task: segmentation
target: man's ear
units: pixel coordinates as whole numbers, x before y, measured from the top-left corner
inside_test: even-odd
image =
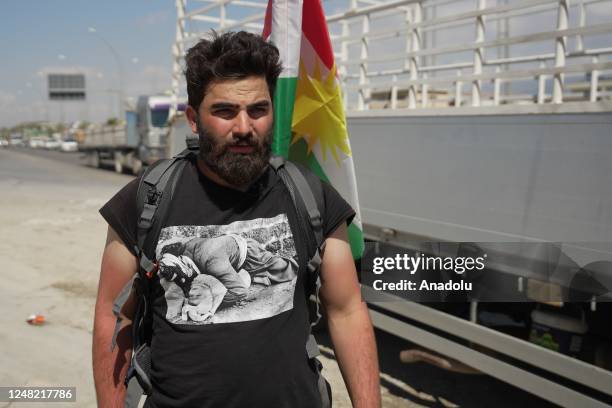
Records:
[[[198,114],[194,108],[192,106],[188,105],[185,111],[186,117],[190,125],[191,129],[194,134],[198,134],[197,127],[197,118]]]

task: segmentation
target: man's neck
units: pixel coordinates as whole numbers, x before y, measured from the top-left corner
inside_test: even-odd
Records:
[[[247,184],[242,186],[238,186],[231,184],[222,178],[218,175],[198,156],[197,161],[197,166],[200,172],[206,177],[215,183],[219,185],[237,190],[242,192],[246,192],[248,190],[252,183]],[[267,170],[267,165],[258,176],[253,179],[253,183]]]

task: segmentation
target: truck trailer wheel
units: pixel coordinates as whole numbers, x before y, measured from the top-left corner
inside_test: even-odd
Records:
[[[120,153],[115,153],[114,156],[114,162],[113,160],[114,165],[114,169],[116,173],[122,174],[124,170],[123,165],[123,155]]]
[[[143,170],[143,164],[141,160],[136,158],[136,159],[133,160],[132,169],[132,173],[136,176],[140,176]]]
[[[97,151],[93,151],[93,152],[88,153],[88,161],[90,166],[94,168],[99,168],[100,166],[100,161],[99,156]]]

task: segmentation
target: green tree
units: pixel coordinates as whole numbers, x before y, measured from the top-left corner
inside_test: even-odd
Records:
[[[66,125],[63,123],[57,123],[55,127],[55,132],[62,133],[66,130]]]

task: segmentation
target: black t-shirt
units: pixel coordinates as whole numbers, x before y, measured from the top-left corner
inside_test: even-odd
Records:
[[[187,165],[179,183],[156,247],[156,257],[160,264],[159,273],[153,278],[152,373],[153,393],[147,398],[146,407],[320,407],[314,368],[309,363],[305,348],[308,332],[307,286],[306,279],[307,248],[288,190],[271,167],[245,192],[218,185],[202,175],[193,161]],[[101,208],[100,213],[130,249],[136,244],[136,195],[138,183],[138,179],[129,183]],[[323,182],[324,200],[322,207],[324,235],[328,236],[343,222],[350,223],[355,212],[329,184]]]

